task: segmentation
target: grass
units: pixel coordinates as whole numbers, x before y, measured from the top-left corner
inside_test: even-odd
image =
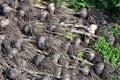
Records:
[[[100,37],[102,38],[99,38],[97,42],[95,43],[94,47],[93,47],[96,52],[97,50],[97,52],[102,54],[104,57],[104,62],[111,63],[113,68],[115,68],[116,72],[113,78],[115,79],[113,80],[120,80],[120,47],[118,48],[111,46],[110,46],[104,37]]]

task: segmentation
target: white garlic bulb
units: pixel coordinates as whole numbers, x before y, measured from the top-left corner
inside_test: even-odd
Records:
[[[46,41],[45,37],[41,36],[38,40],[38,46],[40,49],[44,49],[45,45],[45,41]]]
[[[96,54],[92,52],[88,52],[86,55],[86,58],[90,61],[92,61],[96,55],[94,55]]]
[[[95,34],[95,32],[97,29],[98,28],[96,24],[92,24],[88,26],[88,32],[94,34]]]
[[[98,28],[96,24],[92,24],[87,27],[90,28],[92,30],[96,30]]]
[[[49,12],[54,13],[55,9],[55,4],[54,3],[50,3],[47,8]]]
[[[45,20],[48,14],[48,11],[43,10],[45,11],[41,11],[40,16],[40,20],[43,21]]]
[[[95,30],[93,30],[89,29],[88,32],[92,34],[95,34]]]
[[[90,60],[92,60],[95,56],[95,54],[91,52],[90,54],[89,52]]]
[[[19,15],[23,17],[25,14],[25,12],[23,10],[19,10]]]
[[[8,19],[1,19],[0,22],[0,27],[4,28],[10,24],[8,23],[10,23]]]
[[[0,35],[0,39],[3,40],[5,39],[5,35]]]

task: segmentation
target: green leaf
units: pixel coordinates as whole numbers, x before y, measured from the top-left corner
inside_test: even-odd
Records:
[[[119,7],[120,7],[120,3],[119,3],[114,6]]]

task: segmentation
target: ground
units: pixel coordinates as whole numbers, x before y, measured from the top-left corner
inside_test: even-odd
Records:
[[[13,0],[15,1],[7,0],[1,0],[0,3],[0,42],[1,46],[0,57],[0,80],[113,80],[111,76],[115,73],[115,69],[113,67],[110,62],[105,62],[105,59],[104,54],[100,54],[96,47],[96,49],[94,49],[94,45],[100,37],[104,37],[107,41],[109,46],[110,45],[116,47],[120,47],[120,39],[114,35],[113,34],[115,33],[106,34],[110,32],[110,30],[114,29],[114,22],[111,21],[107,15],[108,14],[102,15],[101,16],[100,10],[96,9],[86,9],[87,11],[86,15],[82,14],[76,14],[76,11],[73,10],[67,7],[68,6],[62,3],[58,3],[54,4],[53,8],[56,8],[52,10],[49,7],[51,3],[45,3],[45,5],[39,6],[34,5],[31,1],[27,0]],[[88,28],[91,24],[93,24],[97,25],[97,29],[96,29],[94,34],[91,33]],[[8,25],[6,21],[4,21],[5,26],[3,26],[2,20],[6,20],[5,19],[9,20],[9,24]],[[4,10],[4,4],[5,4],[9,5],[6,7],[9,7],[7,11]]]

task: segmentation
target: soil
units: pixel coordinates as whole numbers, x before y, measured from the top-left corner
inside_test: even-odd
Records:
[[[2,17],[9,20],[9,25],[5,26],[4,28],[0,26],[0,44],[1,48],[0,55],[0,80],[112,80],[111,74],[112,75],[114,71],[114,70],[109,63],[104,63],[104,59],[102,55],[94,51],[91,47],[96,41],[98,37],[98,36],[102,36],[107,38],[110,45],[119,46],[120,46],[120,41],[116,39],[114,35],[108,35],[107,36],[106,31],[111,29],[115,26],[113,22],[109,20],[109,16],[105,15],[103,17],[98,9],[87,9],[88,13],[86,18],[82,18],[81,16],[78,16],[71,14],[74,11],[66,7],[64,4],[60,3],[55,4],[55,11],[52,13],[45,8],[35,7],[30,0],[1,0],[0,3],[0,20],[2,20],[1,16]],[[86,32],[88,32],[84,29],[74,27],[75,24],[82,24],[86,26],[90,25],[91,24],[97,24],[98,28],[93,36],[89,36],[82,34],[78,34],[77,33],[75,37],[73,35],[71,38],[71,32],[69,32],[73,29],[77,30],[81,30]],[[3,4],[8,4],[13,10],[6,12],[3,11]],[[84,53],[85,57],[78,57],[77,55],[80,51]],[[95,57],[91,58],[88,54],[92,54],[91,53],[95,54]],[[101,68],[101,65],[99,66],[100,63],[103,63],[103,68]],[[72,24],[72,26],[68,26],[68,24]],[[48,4],[44,6],[46,7],[50,4]],[[47,15],[45,16],[46,11]],[[23,11],[23,13],[21,12],[19,11]]]

